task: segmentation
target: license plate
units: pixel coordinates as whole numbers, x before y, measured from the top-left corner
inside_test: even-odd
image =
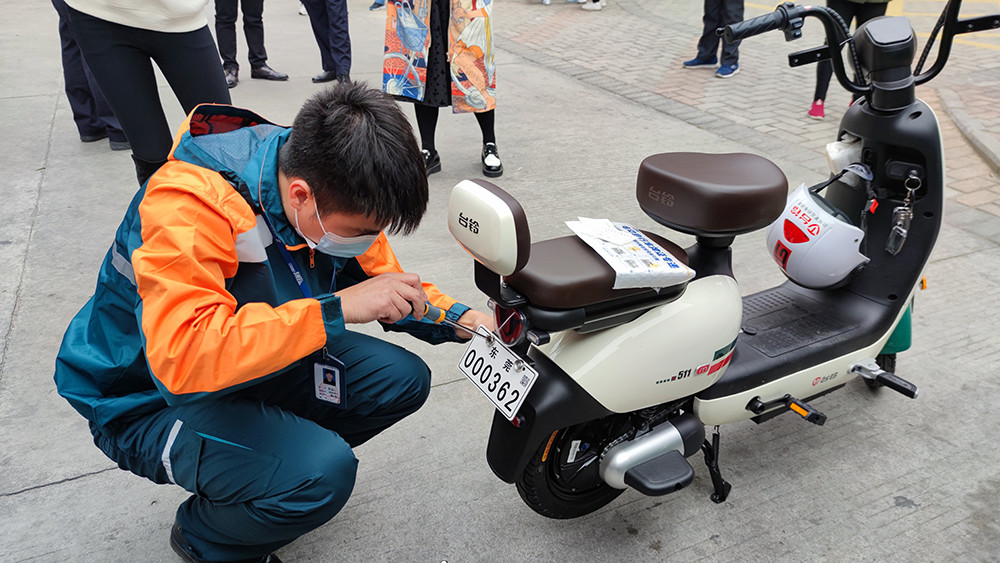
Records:
[[[487,397],[508,420],[512,420],[515,416],[537,377],[538,373],[510,350],[485,328],[480,327],[479,333],[489,338],[473,337],[470,342],[459,364],[459,368]]]

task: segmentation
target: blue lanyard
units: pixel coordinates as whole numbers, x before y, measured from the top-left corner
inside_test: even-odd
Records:
[[[278,237],[267,216],[266,211],[261,210],[261,216],[272,235],[274,242],[286,263],[292,275],[303,294],[306,298],[312,298],[312,293],[305,281],[304,277],[295,263],[291,255],[285,246]]]

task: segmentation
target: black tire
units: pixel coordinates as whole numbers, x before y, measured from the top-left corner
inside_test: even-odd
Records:
[[[556,431],[542,443],[515,484],[522,499],[532,510],[543,516],[556,519],[576,518],[598,510],[619,496],[625,490],[609,487],[599,476],[600,454],[611,441],[628,429],[629,421],[627,415],[614,415]]]
[[[895,373],[897,356],[894,352],[893,354],[881,354],[875,357],[876,362],[882,370],[893,373]],[[869,389],[875,390],[881,388],[883,385],[875,380],[865,379],[864,380]]]

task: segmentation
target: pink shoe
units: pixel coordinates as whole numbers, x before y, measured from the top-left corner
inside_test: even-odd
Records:
[[[815,100],[812,105],[808,113],[809,117],[814,119],[821,120],[825,118],[824,105],[823,100]]]

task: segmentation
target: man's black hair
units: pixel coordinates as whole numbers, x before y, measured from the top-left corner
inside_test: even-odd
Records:
[[[278,154],[278,169],[289,178],[301,178],[312,188],[321,214],[336,212],[372,215],[377,223],[388,226],[387,232],[409,234],[417,228],[425,212],[428,199],[428,186],[424,160],[410,125],[397,103],[381,92],[370,88],[364,83],[342,83],[324,90],[307,100],[295,118],[290,136]]]

